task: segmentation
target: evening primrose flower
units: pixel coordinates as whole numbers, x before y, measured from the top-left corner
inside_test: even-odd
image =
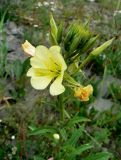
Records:
[[[78,98],[82,101],[88,101],[90,96],[93,92],[93,88],[92,85],[88,85],[85,87],[81,86],[75,89],[75,95],[74,96]]]
[[[67,68],[66,64],[60,52],[61,50],[59,46],[53,46],[49,48],[49,49],[44,46],[40,45],[41,46],[36,47],[35,51],[35,55],[30,59],[30,62],[32,67],[28,70],[27,75],[27,76],[31,77],[31,83],[32,87],[39,90],[43,90],[44,89],[51,83],[50,88],[50,94],[54,96],[63,93],[65,90],[64,86],[62,84],[64,73],[64,72]]]
[[[22,45],[24,52],[30,56],[34,56],[35,54],[35,47],[32,45],[26,40],[24,44],[22,44]]]

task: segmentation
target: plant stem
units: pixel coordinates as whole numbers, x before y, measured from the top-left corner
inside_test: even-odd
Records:
[[[76,72],[77,74],[79,70],[83,68],[86,64],[92,60],[93,56],[94,55],[89,54],[88,56],[81,64],[74,73],[75,76]]]
[[[64,121],[64,109],[65,111],[64,106],[63,99],[62,95],[59,95],[58,98],[58,105],[60,110],[61,116],[61,120]]]

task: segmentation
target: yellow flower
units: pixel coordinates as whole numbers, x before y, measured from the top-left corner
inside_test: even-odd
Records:
[[[62,85],[63,75],[64,77],[64,72],[67,68],[66,64],[61,54],[60,55],[60,50],[61,50],[59,46],[53,46],[50,48],[49,49],[44,46],[40,45],[41,46],[36,47],[35,51],[35,55],[30,59],[31,66],[32,66],[27,73],[27,76],[31,77],[31,84],[33,87],[33,88],[41,90],[45,89],[49,84],[52,80],[52,82],[50,86],[50,94],[54,96],[54,95],[58,95],[64,92],[65,90],[64,86]]]
[[[93,89],[92,85],[88,85],[85,87],[81,86],[77,88],[76,87],[75,94],[74,96],[78,98],[82,101],[88,101],[89,100],[89,96],[93,93]]]
[[[22,44],[22,45],[24,52],[30,56],[34,56],[35,54],[35,47],[32,45],[26,40],[24,44]]]

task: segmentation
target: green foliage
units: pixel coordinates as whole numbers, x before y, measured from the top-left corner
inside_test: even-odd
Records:
[[[5,67],[7,62],[6,57],[7,59],[7,49],[6,38],[6,34],[4,30],[4,22],[7,11],[7,8],[6,11],[5,10],[0,20],[0,34],[2,39],[0,40],[2,40],[0,46],[0,68],[1,68],[0,72],[0,76],[3,76],[5,72]]]
[[[53,134],[56,133],[56,130],[51,127],[41,127],[43,128],[39,128],[32,130],[32,132],[28,134],[30,135],[46,135],[46,133],[50,133],[48,134],[53,133]]]
[[[112,156],[113,155],[107,152],[103,152],[101,153],[97,153],[93,155],[92,155],[85,159],[86,160],[109,160]]]
[[[50,36],[52,43],[52,45],[57,45],[57,39],[58,29],[56,25],[55,20],[54,21],[52,14],[50,17]]]

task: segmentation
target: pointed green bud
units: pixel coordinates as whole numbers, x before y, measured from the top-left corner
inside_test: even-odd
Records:
[[[53,46],[54,45],[58,45],[57,40],[57,34],[58,30],[54,19],[52,13],[50,16],[50,40]]]
[[[54,37],[57,38],[57,33],[58,31],[57,26],[52,14],[50,16],[50,22],[51,32]]]
[[[107,41],[103,44],[91,52],[88,56],[81,64],[77,70],[76,70],[74,74],[75,74],[81,69],[95,57],[97,56],[104,50],[109,46],[110,46],[113,41],[115,38],[111,38],[113,39]]]
[[[58,45],[57,41],[54,35],[50,32],[50,33],[49,37],[52,45]]]
[[[115,38],[112,38],[112,39],[105,42],[105,43],[98,47],[90,53],[91,55],[96,56],[97,56],[104,50],[109,46],[110,46],[113,41]]]

